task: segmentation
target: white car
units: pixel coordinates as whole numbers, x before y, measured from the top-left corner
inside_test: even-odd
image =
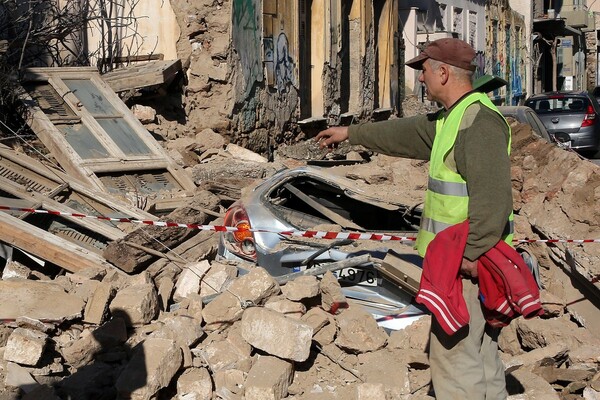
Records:
[[[418,229],[421,212],[420,207],[386,202],[360,192],[351,180],[334,176],[325,168],[308,166],[294,169],[286,169],[267,179],[246,196],[229,207],[225,219],[225,225],[253,230],[221,233],[218,258],[240,261],[243,269],[244,263],[261,266],[275,277],[366,254],[370,255],[374,261],[338,271],[338,278],[348,299],[360,304],[373,314],[380,326],[392,330],[402,328],[424,314],[424,309],[411,305],[416,290],[410,290],[379,266],[391,267],[382,260],[392,256],[411,271],[420,271],[422,260],[413,248],[413,242],[389,241],[365,241],[337,240],[295,237],[280,233],[288,231],[328,230],[335,226],[346,232],[371,232],[392,234],[401,237],[414,237]],[[413,287],[418,285],[418,278],[414,278]]]

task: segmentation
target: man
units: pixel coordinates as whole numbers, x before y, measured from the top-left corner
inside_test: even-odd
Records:
[[[508,241],[512,239],[512,202],[509,154],[510,148],[510,127],[485,94],[473,90],[472,79],[475,67],[472,63],[476,54],[472,47],[462,40],[450,38],[433,41],[419,55],[405,64],[420,71],[419,81],[425,84],[428,98],[441,104],[444,108],[434,114],[344,127],[333,127],[320,132],[316,138],[322,148],[332,146],[347,139],[353,144],[359,144],[378,152],[389,155],[430,161],[429,183],[426,195],[422,221],[416,244],[419,254],[424,257],[427,246],[436,235],[445,228],[469,219],[469,233],[460,271],[463,278],[463,293],[470,316],[469,325],[451,336],[447,335],[434,318],[430,338],[430,359],[433,387],[437,399],[503,399],[507,397],[503,365],[498,355],[497,344],[498,331],[486,324],[478,297],[477,272],[477,259],[502,239]]]

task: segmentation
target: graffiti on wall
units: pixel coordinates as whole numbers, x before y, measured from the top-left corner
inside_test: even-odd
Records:
[[[511,85],[511,99],[512,105],[518,105],[520,98],[523,94],[522,79],[520,74],[518,70],[518,64],[517,60],[511,60],[511,75],[510,79]]]
[[[285,92],[288,84],[294,84],[294,60],[290,55],[288,38],[282,31],[278,36],[275,51],[276,51],[275,58],[275,81],[278,92]]]
[[[235,49],[239,56],[245,82],[245,94],[247,95],[252,88],[255,81],[262,81],[261,40],[261,25],[260,21],[263,15],[259,12],[259,0],[233,0],[233,7],[232,40]]]

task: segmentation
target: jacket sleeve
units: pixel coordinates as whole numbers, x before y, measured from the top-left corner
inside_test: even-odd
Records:
[[[455,148],[455,157],[457,171],[466,179],[469,196],[469,204],[468,215],[470,223],[470,228],[465,251],[465,257],[473,262],[496,244],[501,238],[512,210],[512,189],[510,169],[510,160],[507,149],[510,132],[506,123],[500,115],[479,103],[475,103],[468,108],[462,120]]]
[[[417,116],[355,125],[349,126],[349,140],[351,144],[360,145],[383,154],[400,157],[424,160],[429,160],[434,137],[435,137],[435,114]]]

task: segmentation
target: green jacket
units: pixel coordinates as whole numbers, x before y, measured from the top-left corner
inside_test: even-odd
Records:
[[[492,247],[502,238],[506,223],[512,211],[512,193],[509,156],[507,151],[510,141],[510,131],[505,121],[501,115],[476,101],[466,109],[460,124],[455,144],[443,161],[449,169],[457,171],[467,184],[469,196],[468,215],[470,222],[470,230],[464,256],[470,260],[475,260]],[[460,101],[448,110],[441,110],[433,114],[349,126],[349,139],[352,144],[358,144],[387,155],[425,160],[429,160],[436,132],[436,121],[454,108]]]

